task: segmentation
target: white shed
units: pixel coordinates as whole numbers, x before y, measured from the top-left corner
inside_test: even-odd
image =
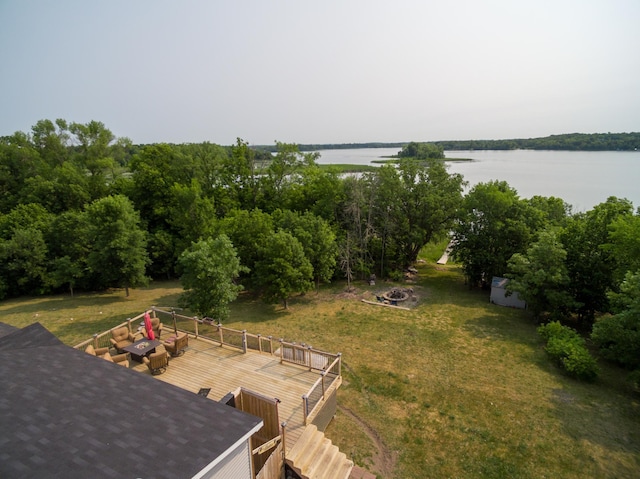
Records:
[[[515,292],[508,296],[506,294],[506,286],[510,279],[499,277],[492,277],[490,302],[494,304],[522,309],[526,309],[526,302],[519,297],[518,293]]]

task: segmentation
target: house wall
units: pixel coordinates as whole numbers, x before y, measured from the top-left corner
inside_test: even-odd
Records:
[[[252,479],[251,460],[251,453],[249,444],[249,440],[242,443],[233,451],[228,454],[224,459],[205,475],[196,477],[206,479],[227,479],[231,478],[238,479]]]

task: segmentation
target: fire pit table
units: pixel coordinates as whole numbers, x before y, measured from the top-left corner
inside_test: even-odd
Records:
[[[155,348],[161,344],[161,342],[157,340],[151,340],[144,338],[130,345],[123,348],[124,351],[130,353],[132,359],[138,362],[142,362],[143,357],[147,356],[155,352]]]

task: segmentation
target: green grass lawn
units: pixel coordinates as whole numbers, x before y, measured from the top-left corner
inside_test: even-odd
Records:
[[[289,310],[267,305],[245,293],[233,306],[231,317],[225,326],[306,343],[323,350],[344,353],[344,383],[338,394],[339,410],[326,435],[359,464],[385,478],[611,478],[638,477],[640,469],[640,397],[624,381],[625,373],[604,363],[597,383],[587,384],[567,378],[548,361],[535,330],[536,326],[525,312],[489,304],[488,293],[467,288],[456,265],[438,266],[434,264],[442,250],[440,246],[426,251],[414,287],[420,302],[408,311],[371,305],[361,302],[392,285],[379,282],[374,286],[357,282],[355,292],[345,293],[342,282],[291,299]],[[135,290],[126,298],[123,291],[15,300],[0,302],[0,321],[20,327],[38,320],[70,346],[152,306],[175,306],[181,290],[179,282],[166,282]]]

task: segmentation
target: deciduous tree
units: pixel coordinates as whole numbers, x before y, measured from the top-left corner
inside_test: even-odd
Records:
[[[493,276],[503,276],[507,270],[507,262],[513,254],[525,252],[536,230],[543,222],[541,214],[536,210],[518,197],[517,191],[503,181],[493,181],[486,183],[480,183],[473,187],[464,200],[454,232],[453,256],[461,263],[470,285],[488,285]]]
[[[289,233],[281,230],[269,236],[261,249],[261,258],[256,264],[256,279],[262,290],[263,298],[268,302],[275,302],[282,301],[285,309],[288,309],[288,298],[295,292],[303,293],[313,288],[313,267],[305,255],[303,247],[298,240]]]
[[[300,242],[303,247],[305,255],[313,267],[313,275],[318,289],[321,281],[328,282],[334,274],[336,267],[336,258],[338,252],[335,233],[325,220],[309,212],[301,214],[286,210],[277,210],[273,215],[276,226],[290,233]]]
[[[118,195],[103,198],[95,201],[87,207],[87,213],[90,226],[88,233],[92,247],[88,257],[88,264],[94,274],[98,275],[102,285],[106,287],[123,287],[129,297],[129,288],[145,285],[148,281],[145,275],[145,268],[149,261],[146,249],[146,232],[141,228],[139,215],[128,198]]]
[[[565,264],[566,252],[552,230],[540,232],[539,239],[528,248],[526,254],[515,253],[508,262],[509,273],[506,275],[511,279],[507,286],[507,292],[517,292],[520,298],[527,302],[527,307],[533,314],[535,318],[539,318],[542,313],[547,312],[557,319],[564,317],[572,308],[572,298],[567,289],[569,279]]]
[[[229,304],[237,298],[238,293],[242,290],[242,286],[234,282],[242,271],[247,269],[240,265],[240,261],[233,245],[226,235],[221,235],[216,238],[203,239],[195,243],[181,254],[179,261],[180,268],[182,272],[181,281],[185,291],[180,299],[180,304],[190,309],[199,315],[213,318],[221,321],[228,317],[229,311]]]

